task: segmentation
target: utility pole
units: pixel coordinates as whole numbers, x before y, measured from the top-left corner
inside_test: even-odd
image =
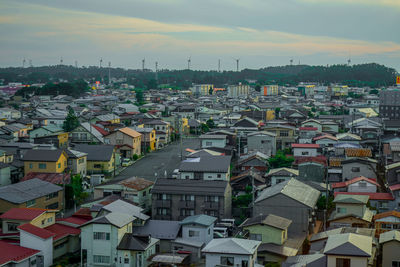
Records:
[[[143,58],[142,61],[142,70],[144,73],[145,67],[145,58]]]
[[[116,169],[116,161],[115,148],[114,149],[113,153],[114,161],[114,166],[113,173],[113,177],[115,177]]]
[[[252,184],[252,202],[251,207],[254,208],[255,196],[255,190],[256,192],[255,188],[254,175],[254,167],[251,167],[250,169],[250,173]]]
[[[158,85],[158,63],[156,60],[155,65],[155,78],[157,82]]]
[[[179,121],[178,123],[179,127],[180,144],[180,159],[183,160],[182,142],[182,131],[181,127],[182,129],[181,117],[182,116],[178,115]]]
[[[221,65],[221,61],[219,58],[218,63],[218,72],[222,71],[220,69]]]
[[[109,60],[108,65],[108,82],[110,86],[111,84],[111,78],[110,71],[111,67],[111,63]]]

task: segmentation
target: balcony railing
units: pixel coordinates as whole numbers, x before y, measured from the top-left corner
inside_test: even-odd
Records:
[[[189,208],[193,209],[195,206],[195,201],[187,200],[189,201],[184,200],[180,200],[179,203],[179,208]]]
[[[170,208],[171,206],[171,200],[155,200],[153,203],[154,206],[158,208]]]

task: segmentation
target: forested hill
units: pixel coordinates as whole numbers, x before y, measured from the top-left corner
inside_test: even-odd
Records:
[[[369,64],[318,66],[300,65],[273,67],[268,67],[260,69],[245,69],[239,72],[233,71],[226,71],[222,72],[212,71],[178,70],[160,70],[158,73],[158,82],[155,81],[155,73],[150,70],[137,70],[117,68],[110,68],[112,78],[127,78],[127,83],[134,85],[141,88],[153,88],[157,84],[166,84],[178,88],[186,89],[193,83],[212,83],[218,87],[239,82],[245,83],[249,80],[254,80],[259,84],[276,83],[282,85],[295,85],[299,82],[318,82],[323,84],[336,83],[346,84],[350,86],[366,86],[375,87],[390,86],[395,83],[396,70],[374,63]],[[97,80],[108,82],[108,73],[109,69],[105,67],[101,68],[95,66],[76,68],[72,66],[60,65],[55,66],[30,67],[26,68],[0,68],[0,79],[5,84],[10,82],[41,83],[53,82],[62,80],[71,81],[82,79],[94,81]]]

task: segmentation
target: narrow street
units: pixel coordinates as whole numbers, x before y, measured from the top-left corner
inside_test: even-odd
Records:
[[[180,149],[180,142],[175,142],[170,144],[166,147],[154,152],[147,154],[146,156],[124,170],[112,180],[117,181],[123,180],[127,178],[135,176],[147,179],[153,181],[157,178],[165,178],[165,171],[169,175],[171,175],[174,169],[178,168],[181,160],[180,158],[181,154]],[[188,148],[195,149],[199,147],[199,139],[195,138],[187,138],[182,140],[182,145],[183,155],[185,155],[185,149]]]

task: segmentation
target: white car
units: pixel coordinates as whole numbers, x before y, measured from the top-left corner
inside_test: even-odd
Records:
[[[128,158],[124,158],[122,161],[122,165],[123,167],[127,167],[131,165],[132,163],[132,161]]]

